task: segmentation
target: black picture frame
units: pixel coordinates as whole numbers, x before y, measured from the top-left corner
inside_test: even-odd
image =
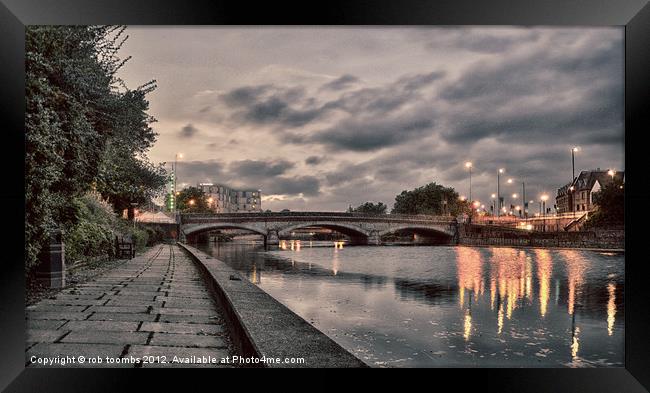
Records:
[[[115,390],[134,386],[124,378],[124,369],[24,369],[25,298],[23,242],[24,215],[19,206],[24,206],[24,176],[18,168],[24,168],[24,26],[35,24],[209,25],[214,24],[259,25],[470,25],[625,26],[625,143],[626,201],[625,367],[597,369],[518,369],[515,373],[510,369],[453,369],[435,373],[435,385],[442,384],[441,380],[470,380],[469,372],[481,374],[487,387],[502,391],[586,391],[641,392],[650,390],[650,322],[650,297],[644,275],[643,241],[645,236],[643,210],[648,207],[650,182],[643,172],[648,166],[644,156],[644,135],[648,129],[648,104],[650,100],[650,5],[641,0],[585,0],[571,1],[493,0],[479,3],[475,0],[433,1],[404,0],[398,1],[333,1],[295,5],[266,2],[259,5],[218,1],[114,0],[110,1],[57,0],[0,0],[0,109],[5,147],[1,156],[4,179],[0,199],[3,203],[4,229],[2,239],[4,259],[0,269],[0,388],[9,391],[78,391]],[[227,376],[232,370],[224,370],[219,376]]]

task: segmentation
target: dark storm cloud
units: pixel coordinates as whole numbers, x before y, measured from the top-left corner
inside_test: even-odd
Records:
[[[281,125],[287,127],[298,127],[306,124],[320,117],[324,113],[318,108],[313,106],[312,102],[309,98],[305,99],[305,88],[300,86],[288,88],[269,85],[261,85],[257,86],[247,86],[234,89],[222,95],[221,100],[234,111],[230,119],[236,123],[260,125]]]
[[[208,182],[225,184],[235,188],[250,189],[262,189],[264,194],[292,195],[296,196],[302,194],[306,196],[315,196],[320,194],[320,180],[313,176],[293,176],[286,174],[289,170],[295,167],[295,163],[284,160],[271,160],[267,161],[257,160],[245,160],[232,162],[226,166],[223,162],[213,160],[201,161],[179,162],[178,169],[178,182],[194,186],[199,183]]]
[[[334,186],[356,180],[372,174],[372,168],[369,162],[357,164],[349,162],[344,162],[339,164],[336,170],[327,173],[325,177],[329,186]]]
[[[392,82],[380,87],[364,88],[344,93],[338,98],[323,105],[323,110],[332,109],[339,109],[355,115],[372,112],[376,114],[385,115],[390,112],[398,109],[409,103],[413,103],[422,100],[422,96],[418,94],[421,89],[425,88],[435,81],[442,78],[445,74],[439,71],[436,71],[425,74],[407,75],[401,77],[396,81]]]
[[[289,170],[295,167],[295,163],[284,160],[265,161],[253,160],[233,161],[228,167],[228,169],[231,174],[245,178],[258,178],[273,177],[281,175],[285,173]]]
[[[462,50],[484,54],[491,54],[502,53],[526,45],[533,43],[539,39],[541,35],[540,32],[530,28],[520,28],[516,29],[495,27],[493,28],[459,28],[451,26],[446,28],[442,28],[438,30],[432,35],[428,29],[418,29],[413,32],[413,37],[422,41],[427,48],[436,52],[445,49],[457,51]]]
[[[269,85],[261,85],[257,86],[246,86],[234,89],[225,94],[221,97],[224,102],[233,107],[249,105],[257,101],[260,96],[272,87]]]
[[[540,51],[515,59],[505,59],[495,64],[478,64],[444,90],[440,97],[459,107],[459,113],[449,118],[453,128],[445,133],[445,138],[452,143],[474,143],[483,138],[492,137],[501,140],[524,140],[528,143],[549,141],[549,139],[561,137],[575,143],[622,143],[622,132],[617,136],[615,130],[622,130],[623,120],[623,78],[604,78],[604,75],[621,75],[623,55],[621,39],[600,42],[597,36],[587,40],[579,34],[572,43],[570,34],[559,34],[558,41],[572,46],[573,50],[559,57],[551,51]]]
[[[196,135],[199,131],[198,129],[191,124],[188,124],[182,128],[180,132],[180,136],[184,138],[191,138]]]
[[[305,164],[313,166],[317,165],[323,162],[324,161],[324,157],[314,156],[310,156],[305,159]]]
[[[405,116],[393,119],[381,119],[371,118],[365,119],[349,118],[342,121],[331,128],[318,131],[308,141],[324,144],[331,150],[371,151],[401,144],[412,139],[423,137],[433,125],[433,119],[427,116],[415,116]]]
[[[342,90],[359,81],[359,79],[351,74],[346,74],[328,83],[324,84],[321,88],[327,90]]]
[[[297,176],[293,177],[277,177],[270,182],[262,189],[264,194],[269,195],[273,194],[290,195],[297,195],[302,194],[306,196],[317,196],[320,192],[320,183],[317,177],[311,176]]]
[[[177,162],[177,182],[187,183],[193,186],[197,183],[205,181],[209,179],[215,179],[224,176],[224,166],[222,162],[211,160],[206,161],[188,161],[190,162],[180,161]]]

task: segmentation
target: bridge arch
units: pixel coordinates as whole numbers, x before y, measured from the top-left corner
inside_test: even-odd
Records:
[[[283,237],[288,236],[293,231],[297,229],[309,227],[319,227],[334,230],[348,236],[355,238],[362,238],[367,239],[371,234],[371,232],[357,225],[343,222],[325,221],[312,221],[296,224],[292,224],[282,228],[278,231],[278,236]]]
[[[253,226],[245,224],[235,223],[210,223],[208,224],[203,224],[188,226],[184,226],[182,230],[185,236],[193,236],[205,232],[214,230],[227,229],[236,229],[245,230],[267,237],[267,232]]]
[[[414,233],[426,236],[443,237],[453,237],[454,235],[453,231],[447,228],[440,227],[436,226],[431,226],[412,224],[407,223],[399,225],[393,225],[389,228],[378,232],[379,237],[394,233],[398,231],[407,230],[414,232]]]

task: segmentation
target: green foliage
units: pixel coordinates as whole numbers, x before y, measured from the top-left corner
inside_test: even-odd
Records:
[[[74,199],[72,203],[76,223],[65,232],[64,236],[66,263],[72,263],[76,261],[91,258],[109,258],[114,257],[115,251],[114,241],[116,236],[130,235],[135,243],[137,250],[141,250],[149,243],[150,235],[146,229],[134,228],[132,222],[118,217],[114,214],[112,206],[108,203],[96,192],[91,192]]]
[[[117,72],[127,59],[121,59],[116,55],[125,40],[124,27],[104,26],[27,26],[26,31],[26,106],[25,217],[26,269],[37,265],[39,251],[47,242],[49,230],[59,227],[68,233],[67,238],[79,244],[103,243],[103,228],[83,217],[88,213],[76,200],[95,185],[102,195],[115,200],[115,208],[120,209],[124,200],[137,202],[156,193],[163,183],[160,179],[161,167],[155,167],[144,159],[144,154],[154,143],[156,135],[148,125],[154,120],[146,112],[149,106],[144,96],[156,87],[153,81],[130,91],[117,76]],[[68,246],[69,253],[83,255],[89,251]],[[119,161],[117,169],[107,164]],[[96,236],[87,232],[93,230],[100,231]]]
[[[199,187],[189,187],[182,190],[177,197],[177,210],[188,213],[201,213],[212,212],[209,208],[205,193]]]
[[[396,196],[394,206],[391,212],[394,214],[417,214],[440,215],[448,214],[455,216],[464,213],[468,215],[471,211],[467,202],[459,200],[459,194],[452,188],[439,185],[434,182],[410,191],[402,191],[402,193]]]
[[[597,210],[589,216],[585,224],[585,229],[594,228],[618,228],[624,226],[624,185],[619,179],[607,185],[598,192],[593,194],[593,203],[597,206]]]
[[[89,257],[99,257],[101,256],[112,257],[114,253],[113,241],[115,228],[119,225],[119,220],[112,211],[112,207],[107,203],[96,193],[89,193],[85,195],[74,199],[71,204],[75,216],[74,218],[75,224],[70,226],[64,235],[64,239],[66,258],[66,263],[71,263]]]
[[[372,214],[386,214],[387,206],[381,202],[376,203],[372,202],[366,202],[355,208],[350,208],[349,212],[354,212]]]

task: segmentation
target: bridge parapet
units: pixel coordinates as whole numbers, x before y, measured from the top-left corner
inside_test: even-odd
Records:
[[[220,221],[231,221],[235,222],[250,221],[292,221],[326,219],[331,220],[373,221],[410,222],[445,223],[457,223],[456,217],[427,215],[375,214],[353,213],[323,212],[286,212],[284,213],[219,213],[215,214],[191,213],[181,215],[181,223],[198,223]]]

